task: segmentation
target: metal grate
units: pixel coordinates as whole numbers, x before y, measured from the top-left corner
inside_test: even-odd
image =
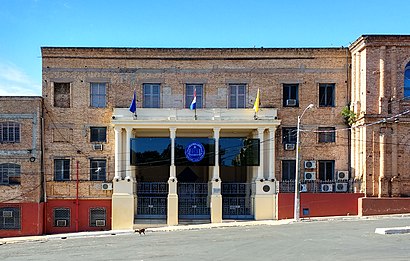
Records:
[[[351,180],[342,180],[344,181],[337,180],[329,180],[323,181],[321,180],[303,181],[300,182],[301,192],[319,193],[326,192],[350,193],[355,193],[355,187],[360,189],[361,185],[361,181],[355,180],[349,179]],[[279,182],[279,193],[294,193],[295,189],[295,181],[289,180]]]
[[[21,227],[21,218],[20,214],[21,212],[19,207],[3,207],[5,208],[0,208],[0,229],[4,230],[15,229],[20,229]]]
[[[208,199],[208,183],[178,183],[178,210],[179,218],[195,219],[210,218],[210,211]]]
[[[70,209],[68,208],[56,208],[53,210],[54,220],[54,226],[57,227],[69,227],[70,225]]]
[[[167,206],[168,188],[168,184],[165,182],[138,182],[137,185],[137,196],[138,200],[137,207],[137,218],[166,218],[167,214]]]
[[[223,218],[242,219],[250,219],[254,217],[251,214],[251,184],[247,183],[222,183],[222,188],[221,192],[222,196],[222,203],[223,207],[222,212]]]
[[[90,227],[104,227],[106,224],[106,209],[104,208],[90,208],[90,212],[89,221]]]

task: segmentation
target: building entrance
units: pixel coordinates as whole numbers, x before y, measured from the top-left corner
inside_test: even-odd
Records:
[[[209,219],[210,217],[209,199],[208,184],[207,180],[208,176],[208,166],[193,166],[187,167],[181,166],[176,169],[181,172],[177,175],[178,185],[178,215],[180,219]]]
[[[251,181],[251,177],[247,171],[247,167],[221,167],[221,173],[222,185],[221,189],[222,199],[222,219],[253,219],[252,211],[251,197],[252,193],[250,179]]]

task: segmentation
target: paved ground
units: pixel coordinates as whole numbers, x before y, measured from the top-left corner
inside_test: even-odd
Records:
[[[59,235],[42,242],[29,242],[0,245],[0,260],[139,260],[288,260],[410,260],[410,234],[392,235],[382,235],[374,233],[376,228],[385,227],[402,227],[410,225],[410,216],[395,216],[364,219],[328,219],[309,221],[304,221],[299,223],[273,222],[261,222],[241,223],[231,227],[220,227],[210,228],[206,224],[200,229],[190,226],[184,228],[189,230],[166,231],[162,229],[151,230],[144,236],[128,233],[95,237],[86,237],[61,239]]]

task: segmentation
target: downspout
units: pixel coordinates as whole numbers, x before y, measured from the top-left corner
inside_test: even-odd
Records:
[[[45,123],[44,114],[44,100],[42,97],[41,102],[41,114],[40,133],[41,153],[40,157],[41,165],[41,178],[43,197],[40,201],[44,202],[43,213],[43,234],[46,234],[47,230],[47,201],[46,184],[46,180],[44,170],[44,153],[45,149],[44,142],[44,127]]]
[[[351,100],[350,95],[351,95],[350,90],[351,92],[349,82],[350,82],[349,75],[349,53],[349,49],[346,47],[346,90],[347,91],[346,98],[347,99],[346,104],[348,104],[350,109]],[[351,162],[352,164],[352,158],[351,160],[352,155],[351,150],[351,128],[349,128],[347,133],[348,135],[348,172],[351,173],[352,169]]]
[[[76,164],[76,226],[75,224],[76,232],[80,231],[79,230],[79,162],[77,159]]]

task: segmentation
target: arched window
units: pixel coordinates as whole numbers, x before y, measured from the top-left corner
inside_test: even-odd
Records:
[[[11,163],[2,163],[4,164],[0,164],[0,185],[16,185],[20,184],[21,168],[21,166],[17,164]]]
[[[404,73],[404,97],[408,99],[410,99],[410,62],[406,65]]]

